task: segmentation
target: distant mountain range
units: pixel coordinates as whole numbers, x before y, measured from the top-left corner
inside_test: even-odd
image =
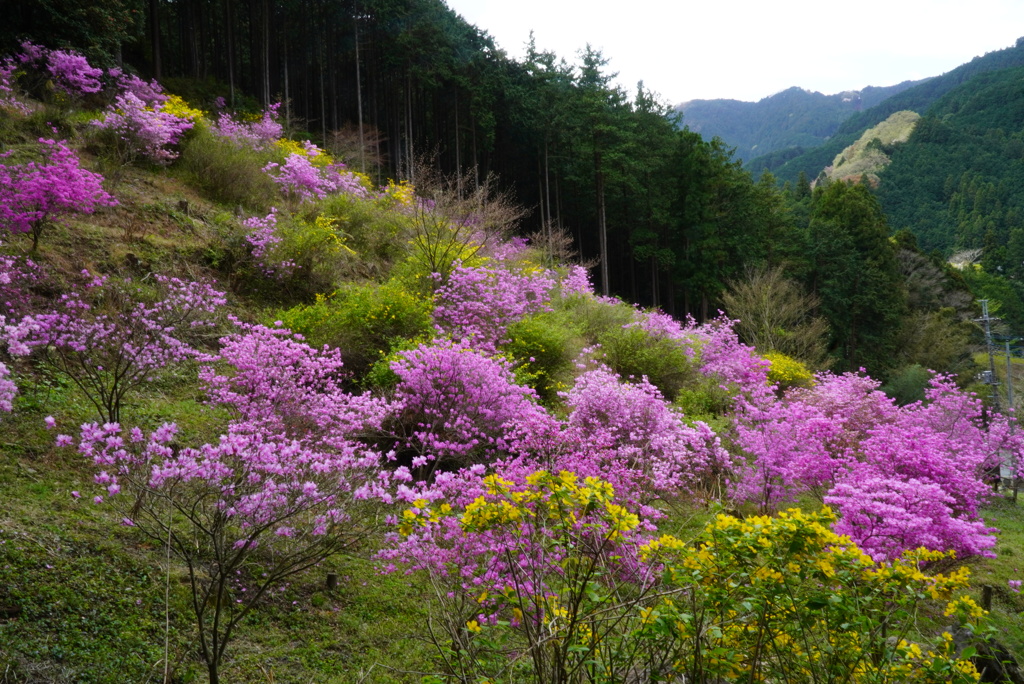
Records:
[[[897,94],[924,82],[906,81],[895,86],[866,88],[829,95],[793,87],[756,102],[745,102],[731,99],[695,100],[681,104],[676,108],[682,115],[682,124],[706,138],[718,137],[735,148],[737,158],[748,160],[780,150],[797,147],[804,149],[819,146],[831,138],[843,122],[857,113],[875,106]]]
[[[796,181],[801,171],[812,180],[847,147],[855,143],[867,129],[878,125],[894,113],[907,110],[926,115],[930,108],[950,92],[983,74],[1024,66],[1024,37],[1013,47],[987,53],[942,75],[927,79],[892,93],[874,105],[852,112],[839,123],[826,141],[815,146],[796,143],[786,146],[758,142],[760,155],[743,157],[747,169],[756,174],[767,169],[782,180]],[[763,135],[765,142],[792,135],[781,128],[777,130],[767,129]],[[731,139],[725,135],[719,135],[727,144],[736,146],[739,155],[740,138]],[[685,109],[683,123],[687,124]],[[800,118],[794,110],[794,118]]]

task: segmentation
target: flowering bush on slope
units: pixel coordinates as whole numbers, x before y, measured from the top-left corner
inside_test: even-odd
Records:
[[[32,233],[34,251],[37,247],[40,236],[49,224],[74,214],[90,214],[100,207],[117,205],[117,201],[103,189],[101,175],[81,168],[78,155],[62,141],[40,138],[43,160],[14,165],[0,163],[0,222],[12,233]],[[0,155],[0,159],[11,156],[9,152]]]
[[[116,423],[83,425],[76,450],[91,460],[96,470],[95,483],[105,491],[93,499],[100,504],[107,498],[124,514],[124,523],[139,529],[154,543],[163,546],[188,568],[200,654],[206,663],[211,682],[219,681],[218,671],[236,625],[295,574],[358,542],[369,532],[377,515],[372,501],[385,494],[381,456],[338,433],[329,445],[312,446],[270,430],[237,429],[233,424],[217,442],[195,448],[175,446],[176,426],[168,423],[147,435],[137,428],[125,431]],[[72,437],[60,436],[59,444],[74,444]]]
[[[390,365],[400,380],[395,391],[396,434],[401,445],[416,452],[412,464],[426,478],[443,461],[466,465],[476,461],[493,458],[505,445],[506,436],[518,429],[528,429],[535,423],[543,424],[552,419],[537,403],[533,390],[516,384],[507,363],[470,348],[446,340],[434,345],[423,344],[411,351],[400,353],[401,358]]]
[[[8,63],[15,63],[20,71],[29,72],[30,80],[35,82],[36,87],[29,88],[35,92],[45,84],[64,96],[77,97],[98,93],[103,89],[101,79],[104,71],[90,65],[85,57],[75,51],[51,50],[25,40],[21,45],[21,51],[8,59]]]
[[[434,318],[439,329],[457,340],[489,353],[494,353],[498,346],[506,342],[508,326],[528,315],[551,310],[548,304],[555,281],[547,271],[528,273],[501,267],[469,267],[458,265],[452,272],[447,282],[436,290]]]
[[[222,294],[207,283],[183,281],[157,275],[158,297],[153,303],[139,301],[129,287],[105,284],[105,279],[94,279],[83,294],[73,292],[62,296],[53,310],[43,313],[26,315],[14,326],[8,327],[8,342],[12,355],[25,356],[35,351],[47,365],[66,376],[83,391],[106,422],[118,422],[123,401],[130,392],[146,382],[162,369],[200,355],[189,340],[197,326],[211,325],[211,316],[225,301]]]
[[[211,123],[211,129],[216,135],[229,140],[241,147],[247,147],[257,151],[270,148],[283,134],[283,128],[278,121],[278,113],[281,103],[276,103],[265,110],[256,121],[241,121],[227,113],[221,113],[215,122]]]
[[[926,401],[901,408],[878,390],[878,382],[855,374],[836,376],[821,374],[816,388],[792,390],[784,400],[761,410],[751,410],[736,421],[738,444],[754,457],[737,482],[735,493],[739,498],[756,501],[767,510],[808,490],[835,507],[841,517],[836,530],[848,535],[876,558],[891,558],[908,548],[923,546],[938,550],[953,549],[962,554],[986,553],[994,544],[991,532],[979,519],[979,507],[991,493],[983,474],[997,462],[1003,449],[1020,454],[1022,442],[1011,433],[1007,419],[999,417],[986,427],[981,424],[982,405],[978,399],[957,389],[949,378],[933,378]]]
[[[116,96],[114,103],[105,111],[103,118],[92,122],[96,128],[111,132],[117,140],[118,155],[124,163],[130,162],[135,155],[141,155],[157,163],[168,163],[179,155],[170,148],[181,140],[184,134],[194,126],[193,120],[149,105],[130,90]]]
[[[626,383],[607,368],[600,368],[581,374],[572,390],[563,395],[570,412],[563,437],[585,458],[598,462],[606,461],[606,468],[633,471],[645,503],[658,495],[668,497],[716,494],[720,481],[732,467],[731,459],[710,427],[699,420],[692,426],[684,424],[682,414],[668,406],[657,389],[644,378],[638,383]],[[611,472],[601,474],[616,481]]]
[[[286,329],[251,325],[239,325],[240,331],[220,339],[221,348],[218,354],[205,357],[199,375],[210,403],[222,405],[234,413],[235,431],[281,434],[309,446],[334,446],[337,439],[343,447],[353,435],[376,433],[391,408],[385,400],[367,395],[352,395],[342,390],[343,364],[339,351],[330,348],[314,349]]]

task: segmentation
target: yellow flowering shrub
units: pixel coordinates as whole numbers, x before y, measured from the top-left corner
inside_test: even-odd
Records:
[[[663,564],[665,584],[679,588],[679,593],[646,612],[643,637],[659,642],[661,648],[675,651],[676,673],[701,682],[707,678],[729,681],[977,682],[978,674],[969,660],[958,659],[947,638],[930,638],[913,632],[918,611],[927,600],[948,601],[945,612],[974,624],[985,614],[969,597],[956,594],[968,587],[969,573],[965,567],[947,574],[928,574],[923,565],[952,555],[918,548],[889,563],[877,563],[847,538],[830,531],[834,514],[827,508],[812,514],[790,509],[775,517],[759,516],[743,519],[720,514],[692,545],[669,536],[653,540],[640,549],[643,559]],[[715,654],[705,659],[695,659],[696,653]]]
[[[194,123],[204,119],[204,111],[191,107],[180,96],[174,95],[170,95],[167,100],[160,106],[160,110],[176,117],[190,120]]]
[[[771,351],[762,356],[772,364],[768,370],[768,379],[770,383],[778,385],[780,389],[787,389],[791,387],[811,387],[814,383],[814,378],[812,373],[804,364],[789,356],[776,351]]]

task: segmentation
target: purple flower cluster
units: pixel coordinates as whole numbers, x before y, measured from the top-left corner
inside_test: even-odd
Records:
[[[220,114],[215,122],[211,126],[211,131],[221,137],[229,140],[239,146],[255,150],[262,150],[269,149],[272,144],[283,136],[283,128],[278,121],[278,113],[281,103],[276,103],[267,108],[256,121],[240,121],[226,112]]]
[[[154,109],[132,92],[126,91],[116,96],[114,103],[107,108],[102,119],[91,121],[96,128],[113,132],[127,148],[127,152],[141,155],[157,163],[168,163],[179,155],[170,148],[178,143],[186,132],[194,126],[191,120],[163,111]]]
[[[272,207],[269,214],[262,218],[258,217],[251,217],[243,221],[243,226],[249,230],[245,237],[246,242],[250,245],[252,256],[264,275],[281,277],[290,274],[296,267],[295,261],[290,259],[280,260],[273,259],[274,249],[284,241],[277,229],[277,209]]]
[[[526,272],[511,268],[467,267],[458,265],[452,272],[447,282],[435,292],[435,322],[440,332],[482,351],[494,353],[499,346],[507,341],[507,326],[529,315],[550,310],[549,303],[555,283],[554,277],[547,271]]]
[[[199,355],[198,351],[186,341],[196,327],[211,324],[210,316],[225,302],[223,294],[207,284],[157,276],[160,298],[152,304],[136,300],[130,290],[106,284],[104,279],[95,279],[86,289],[87,297],[77,292],[63,295],[51,312],[26,315],[15,325],[7,329],[9,350],[13,356],[26,356],[36,350],[47,364],[66,375],[83,390],[105,420],[117,422],[122,401],[129,392],[145,382],[161,369]]]
[[[44,275],[42,270],[31,258],[0,255],[0,315],[6,315],[11,322],[28,312],[31,307],[32,297],[30,286],[34,283],[42,280]]]
[[[118,68],[110,68],[107,73],[109,78],[113,80],[117,91],[124,93],[129,93],[149,107],[156,108],[165,103],[169,99],[162,86],[154,79],[147,82],[135,75],[125,72]]]
[[[0,222],[12,233],[32,232],[34,247],[48,222],[57,221],[71,214],[91,214],[102,206],[114,206],[118,202],[102,188],[102,175],[81,168],[78,155],[63,142],[40,138],[43,160],[16,165],[0,164]],[[0,154],[0,159],[8,157],[10,153]]]
[[[401,359],[391,364],[392,370],[401,378],[395,393],[395,413],[398,417],[398,436],[402,447],[416,452],[412,464],[425,478],[444,460],[464,465],[494,458],[504,448],[506,435],[537,422],[544,423],[547,418],[546,412],[537,404],[534,390],[516,384],[508,363],[464,345],[442,340],[435,344],[424,344],[401,355]]]
[[[13,380],[10,379],[10,371],[4,362],[0,362],[0,411],[10,412],[13,408],[13,400],[17,393],[17,387]],[[4,339],[5,320],[4,316],[0,315],[0,342]]]
[[[301,201],[322,198],[329,194],[338,193],[345,193],[360,197],[368,197],[369,193],[356,175],[348,171],[344,164],[332,164],[322,168],[315,167],[307,156],[299,154],[289,154],[282,165],[272,161],[262,169],[278,184],[288,197]]]
[[[229,408],[234,415],[233,423],[235,431],[285,435],[302,443],[346,451],[352,448],[351,435],[375,433],[391,410],[388,402],[368,394],[354,395],[343,391],[344,370],[340,354],[335,348],[313,349],[287,329],[237,324],[241,332],[222,338],[220,354],[205,357],[199,374],[209,402]]]
[[[992,492],[985,480],[986,471],[999,465],[1001,452],[1021,453],[1024,442],[1009,429],[1013,420],[999,415],[983,426],[981,401],[957,388],[948,377],[934,377],[925,401],[900,408],[879,390],[877,381],[855,374],[836,376],[822,373],[815,388],[792,390],[783,400],[766,407],[749,407],[736,422],[738,444],[754,457],[740,477],[734,490],[738,498],[754,500],[767,510],[806,491],[818,495],[841,515],[835,531],[848,535],[875,558],[894,558],[906,549],[921,546],[937,550],[953,549],[964,555],[987,553],[996,541],[979,517],[979,507]]]
[[[78,96],[100,92],[103,87],[101,80],[104,71],[90,65],[85,57],[78,53],[72,51],[50,50],[42,46],[26,41],[21,44],[21,51],[12,58],[8,58],[7,63],[15,63],[21,68],[47,74],[51,80],[55,89],[67,95]]]
[[[633,481],[631,488],[641,488],[638,493],[645,503],[657,497],[706,496],[715,489],[717,480],[732,469],[732,460],[711,427],[700,421],[687,425],[682,414],[665,402],[660,392],[644,378],[638,383],[626,383],[607,368],[600,368],[583,373],[564,398],[570,412],[566,427],[566,436],[580,454],[605,465],[599,473],[592,473],[617,484],[617,489],[627,495],[629,491],[619,471],[627,471]]]

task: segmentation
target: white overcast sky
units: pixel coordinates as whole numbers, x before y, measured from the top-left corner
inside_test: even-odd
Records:
[[[728,98],[755,101],[795,85],[828,94],[939,75],[981,54],[1013,45],[1024,33],[1024,0],[702,0],[447,0],[449,6],[471,23],[487,31],[510,56],[521,59],[531,29],[539,49],[549,50],[575,64],[578,51],[589,43],[610,59],[608,70],[619,73],[618,82],[632,92],[639,79],[673,105],[693,99]]]

